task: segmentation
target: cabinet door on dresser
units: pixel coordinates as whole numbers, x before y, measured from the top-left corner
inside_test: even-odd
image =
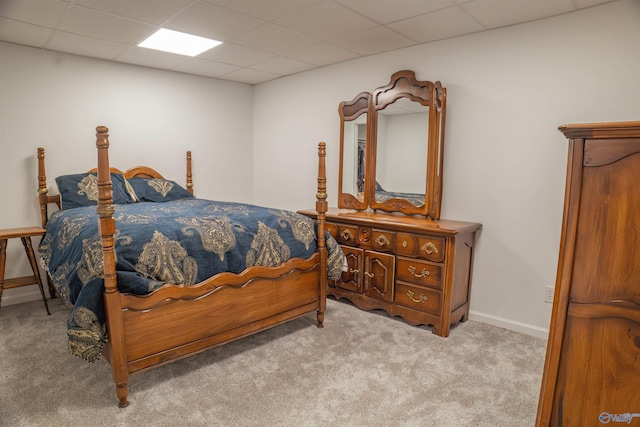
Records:
[[[342,273],[341,279],[331,284],[335,287],[389,302],[393,301],[393,291],[395,264],[395,256],[388,254],[355,246],[361,243],[367,245],[373,241],[377,246],[392,249],[391,242],[392,234],[384,232],[371,232],[369,228],[342,224],[328,223],[327,228],[340,244],[347,261],[347,271]],[[374,240],[370,239],[374,235]]]
[[[347,271],[343,271],[340,280],[335,281],[335,286],[344,289],[358,293],[363,293],[363,282],[362,278],[364,273],[364,267],[363,263],[364,259],[364,250],[357,248],[341,245],[343,251],[347,262]]]
[[[330,285],[357,293],[363,293],[370,297],[383,300],[389,302],[393,300],[393,290],[395,263],[395,259],[393,255],[386,254],[374,251],[365,250],[360,248],[341,245],[347,261],[347,270],[342,273],[341,278]]]
[[[367,296],[389,302],[393,302],[394,286],[395,256],[375,251],[365,251],[364,289]]]

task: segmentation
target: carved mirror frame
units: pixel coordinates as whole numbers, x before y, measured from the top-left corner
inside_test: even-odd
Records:
[[[353,100],[341,102],[338,109],[340,117],[340,151],[338,205],[339,208],[343,208],[359,210],[365,210],[368,208],[369,198],[366,189],[367,176],[371,176],[368,169],[369,163],[367,160],[370,156],[369,149],[370,120],[371,94],[366,91],[357,95]],[[354,141],[354,137],[351,132],[347,131],[347,126],[360,118],[364,118],[366,133],[364,156],[364,163],[361,170],[362,176],[360,177],[362,188],[357,195],[349,192],[344,192],[345,186],[358,185],[353,179],[349,180],[347,175],[351,176],[357,171],[351,170],[358,154],[355,154],[356,148],[352,145]]]
[[[421,81],[417,80],[413,71],[403,70],[393,74],[388,84],[378,88],[371,94],[363,92],[350,101],[342,102],[339,107],[341,122],[341,140],[338,207],[359,210],[373,209],[388,212],[398,212],[409,215],[423,215],[435,220],[440,218],[442,190],[444,134],[446,111],[446,90],[439,82]],[[424,185],[424,203],[419,205],[406,198],[394,196],[386,200],[380,201],[376,200],[376,192],[377,182],[376,178],[378,142],[378,124],[380,112],[400,99],[405,99],[423,105],[428,112],[428,130],[424,136],[426,161],[426,179]],[[350,156],[345,141],[345,127],[347,123],[356,119],[366,113],[366,146],[364,176],[364,192],[354,195],[343,191],[343,174],[347,165],[344,160]]]

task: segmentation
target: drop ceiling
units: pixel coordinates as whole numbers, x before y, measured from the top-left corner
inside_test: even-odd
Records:
[[[252,84],[257,84],[288,75],[353,59],[443,39],[465,35],[567,13],[608,2],[613,0],[44,0],[0,0],[0,40],[48,50]],[[195,58],[138,47],[138,43],[160,28],[167,28],[225,42]]]

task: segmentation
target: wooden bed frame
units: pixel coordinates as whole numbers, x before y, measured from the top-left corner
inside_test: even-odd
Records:
[[[163,365],[286,322],[315,311],[319,329],[323,326],[326,303],[327,267],[327,251],[325,245],[325,214],[327,210],[326,192],[325,143],[319,143],[318,152],[317,221],[318,229],[317,252],[307,259],[294,258],[278,267],[251,267],[239,274],[221,273],[195,285],[167,284],[150,294],[142,296],[118,292],[114,246],[115,223],[109,171],[120,171],[110,167],[108,156],[109,141],[107,127],[99,126],[97,132],[98,165],[97,169],[99,198],[97,209],[104,259],[104,299],[109,339],[103,350],[104,357],[111,364],[120,408],[128,405],[128,382],[130,375]],[[47,222],[49,202],[60,206],[60,195],[47,196],[47,189],[43,148],[38,148],[38,189],[43,227]],[[126,177],[163,177],[150,167],[135,167],[123,172]],[[187,152],[187,189],[192,193],[191,170],[191,153]]]

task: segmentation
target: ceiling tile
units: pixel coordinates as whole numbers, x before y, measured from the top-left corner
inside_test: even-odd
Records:
[[[63,31],[86,36],[118,42],[132,44],[136,44],[142,41],[147,36],[155,30],[154,26],[107,14],[83,7],[79,6],[73,6],[64,17],[57,28]]]
[[[374,27],[376,23],[356,13],[351,11],[332,1],[325,0],[311,6],[288,15],[275,21],[274,23],[283,27],[324,40],[335,38],[343,35],[357,32]]]
[[[462,35],[469,34],[484,30],[480,24],[457,6],[433,12],[387,25],[392,29],[420,43],[424,43]]]
[[[411,46],[417,43],[384,27],[377,27],[359,33],[346,36],[332,40],[331,42],[342,47],[359,53],[363,55],[370,55]]]
[[[117,61],[122,62],[151,67],[171,69],[186,61],[189,57],[181,55],[145,48],[133,46],[116,58]]]
[[[478,20],[483,25],[487,28],[495,28],[533,20],[564,13],[574,10],[572,0],[538,0],[534,1],[528,0],[474,0],[468,2],[461,6]]]
[[[248,47],[269,52],[280,55],[298,49],[318,43],[320,40],[271,24],[267,24],[238,38],[233,40],[234,43]]]
[[[125,51],[130,45],[99,39],[58,31],[56,31],[45,47],[49,49],[86,56],[107,59],[113,59]]]
[[[252,69],[246,68],[241,69],[221,76],[222,78],[234,81],[251,84],[256,84],[271,80],[280,77],[280,75]]]
[[[361,56],[354,52],[332,44],[328,42],[322,42],[317,44],[304,48],[287,53],[286,56],[319,66],[323,66],[341,62]]]
[[[402,0],[401,5],[397,2],[384,0],[336,0],[340,3],[347,7],[360,13],[365,16],[383,24],[392,22],[452,6],[451,0]]]
[[[318,2],[319,0],[230,0],[204,0],[210,3],[216,4],[235,11],[266,21],[271,21]]]
[[[194,2],[173,18],[163,25],[167,28],[200,36],[214,39],[220,41],[226,41],[259,27],[266,22],[209,3],[199,2]]]
[[[269,53],[230,43],[223,43],[197,56],[200,58],[239,66],[248,66],[270,59],[276,55]]]
[[[0,16],[2,16],[16,20],[50,28],[54,28],[60,19],[64,14],[69,4],[63,1],[59,0],[0,0]]]
[[[284,75],[293,74],[314,68],[314,66],[310,64],[293,59],[280,56],[281,57],[276,57],[255,65],[250,68],[277,74]]]
[[[53,31],[53,30],[39,26],[28,24],[10,19],[0,17],[0,40],[23,45],[38,47],[43,47]]]
[[[57,51],[118,61],[253,84],[261,83],[287,74],[414,45],[557,15],[618,0],[0,0],[0,40]],[[135,46],[160,26],[219,40],[225,43],[194,58],[140,48]]]
[[[240,69],[239,67],[227,64],[195,58],[190,58],[176,67],[175,66],[174,70],[183,72],[193,74],[215,77]]]
[[[156,25],[162,24],[191,2],[191,0],[87,0],[75,0],[75,5],[81,5],[96,10],[131,19]]]

